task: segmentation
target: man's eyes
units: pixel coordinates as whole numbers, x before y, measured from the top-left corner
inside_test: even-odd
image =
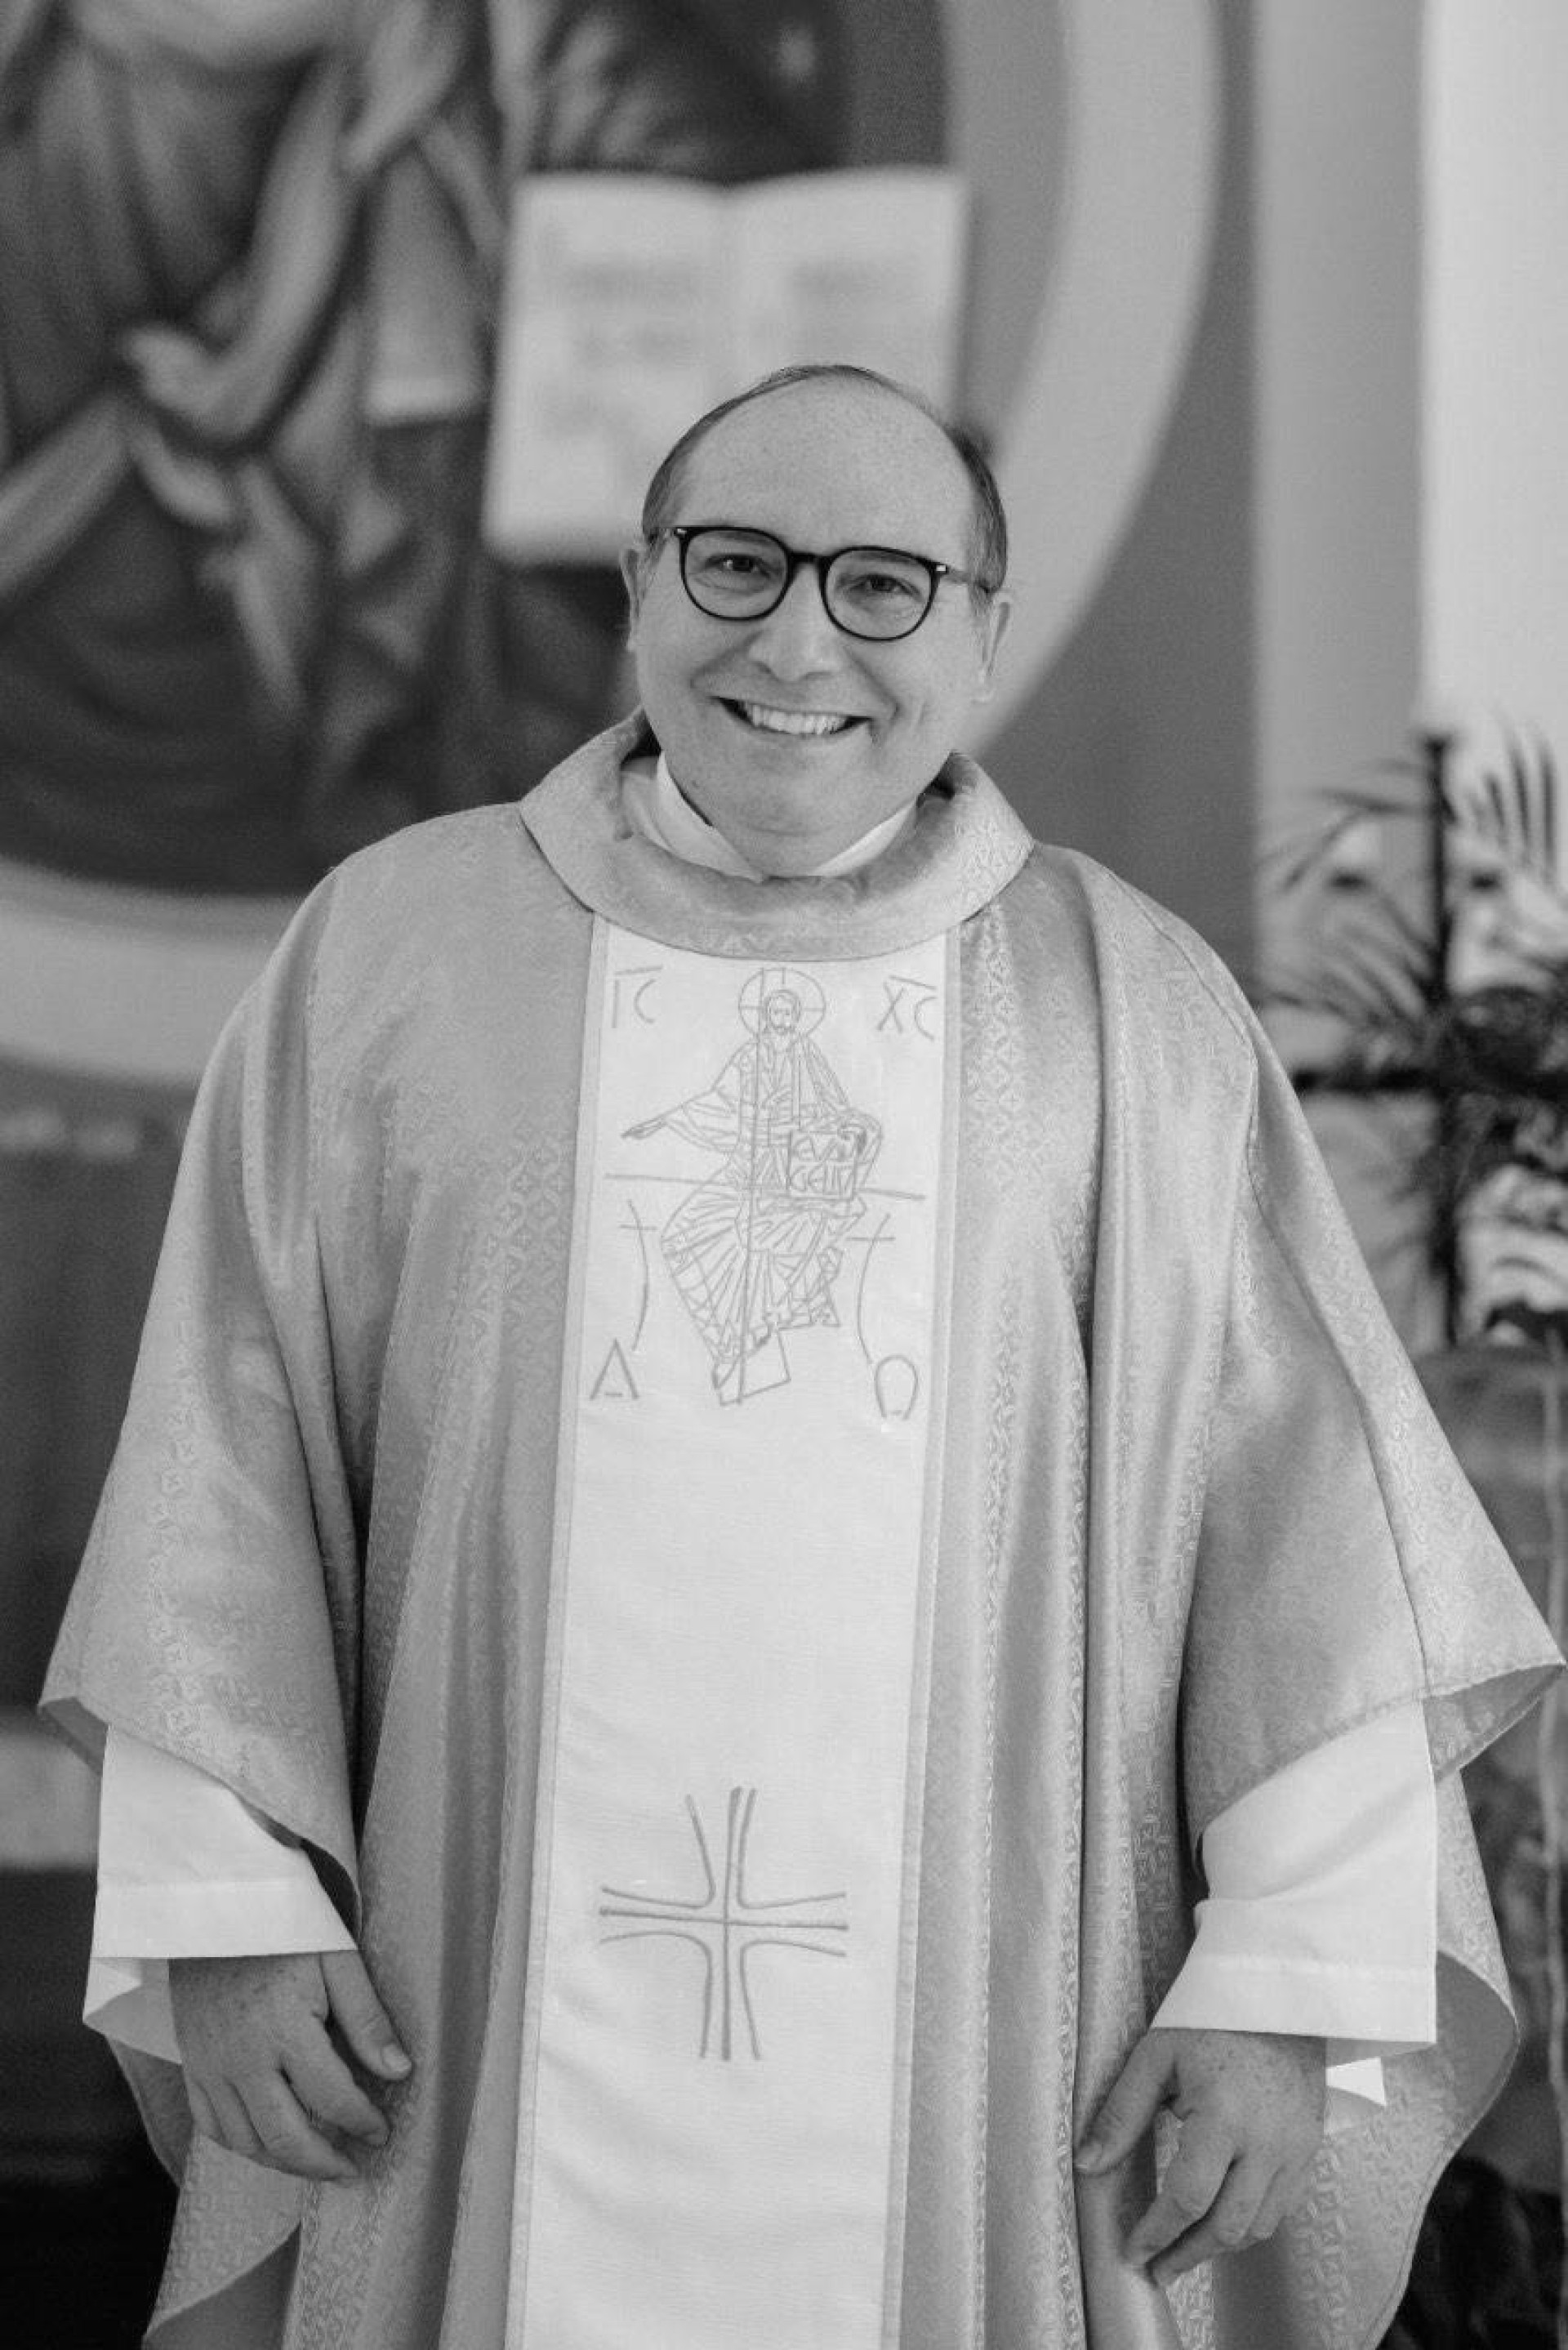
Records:
[[[924,584],[906,575],[887,571],[867,571],[855,574],[839,583],[839,592],[862,601],[894,604],[904,601],[920,601],[924,593]]]
[[[749,583],[776,577],[779,568],[776,562],[756,553],[743,550],[711,550],[701,554],[698,567],[700,577],[719,582]]]
[[[885,616],[921,608],[929,597],[927,577],[894,561],[866,562],[857,565],[839,559],[829,577],[829,599],[869,614],[874,611]],[[691,577],[716,591],[776,588],[784,577],[784,563],[768,549],[722,545],[696,546],[692,552]]]

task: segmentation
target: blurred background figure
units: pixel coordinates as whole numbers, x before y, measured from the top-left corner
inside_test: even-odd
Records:
[[[0,853],[76,875],[202,891],[293,891],[353,847],[413,818],[519,792],[610,714],[618,674],[619,588],[607,568],[500,567],[479,546],[478,516],[504,222],[522,172],[659,171],[725,182],[863,160],[932,160],[940,149],[937,0],[900,10],[900,39],[877,60],[883,96],[868,159],[846,71],[856,11],[843,0],[20,0],[0,42]]]

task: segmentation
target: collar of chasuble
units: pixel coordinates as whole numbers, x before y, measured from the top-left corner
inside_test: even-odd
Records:
[[[691,865],[641,835],[626,813],[620,785],[623,764],[658,748],[639,711],[584,745],[523,799],[522,818],[553,870],[579,900],[611,923],[663,944],[713,956],[789,953],[829,962],[887,955],[953,929],[993,899],[1019,872],[1033,846],[1029,833],[982,770],[961,754],[952,753],[919,803],[915,822],[873,864],[838,878],[772,879],[764,884]]]

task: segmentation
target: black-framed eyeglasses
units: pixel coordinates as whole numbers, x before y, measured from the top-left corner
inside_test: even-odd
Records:
[[[857,545],[825,553],[792,549],[770,532],[722,524],[666,525],[651,535],[650,545],[669,536],[678,543],[680,577],[689,599],[710,618],[745,622],[763,619],[781,604],[801,567],[815,567],[825,608],[836,628],[856,638],[884,641],[904,638],[921,626],[943,581],[969,584],[975,576],[940,561],[901,550]]]

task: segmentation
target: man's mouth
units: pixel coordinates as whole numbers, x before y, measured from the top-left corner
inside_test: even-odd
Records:
[[[722,705],[733,715],[756,731],[804,738],[825,738],[839,734],[864,722],[855,715],[836,712],[790,710],[756,702],[725,698]]]

